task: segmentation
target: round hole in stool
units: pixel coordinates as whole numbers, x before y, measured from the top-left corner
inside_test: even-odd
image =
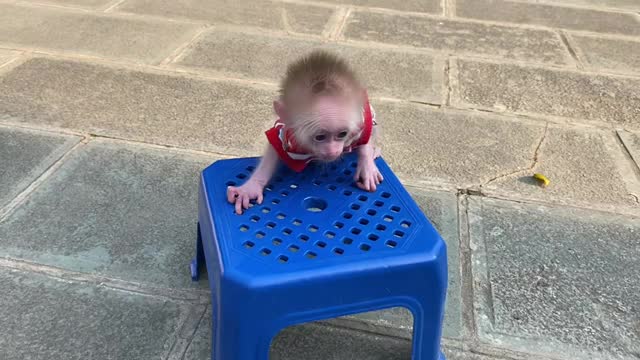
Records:
[[[313,212],[319,212],[324,211],[327,207],[327,202],[324,200],[320,198],[316,197],[308,197],[303,200],[303,205],[306,210]]]

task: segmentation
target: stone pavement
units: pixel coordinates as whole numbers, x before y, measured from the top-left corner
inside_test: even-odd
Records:
[[[640,2],[636,0],[235,0],[0,0],[0,359],[207,359],[210,353],[210,314],[207,283],[191,283],[186,265],[193,254],[198,172],[218,158],[259,154],[264,142],[262,131],[273,122],[271,107],[278,77],[288,60],[317,46],[347,55],[366,79],[383,127],[384,155],[447,241],[451,276],[443,344],[449,359],[640,359]],[[409,359],[412,318],[405,309],[392,309],[286,329],[273,343],[272,359]],[[535,171],[550,177],[551,186],[542,188],[530,180]]]

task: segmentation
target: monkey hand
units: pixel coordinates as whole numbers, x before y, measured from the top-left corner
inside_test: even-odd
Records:
[[[356,182],[356,184],[360,189],[372,192],[375,192],[378,185],[383,181],[383,177],[376,165],[373,159],[359,159],[356,172],[354,179]]]
[[[238,215],[242,214],[244,209],[248,209],[252,200],[256,200],[257,205],[263,203],[263,192],[264,186],[257,181],[250,180],[238,187],[232,186],[227,187],[227,196],[228,202],[235,205],[235,210]]]

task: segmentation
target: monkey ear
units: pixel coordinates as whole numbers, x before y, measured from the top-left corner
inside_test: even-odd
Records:
[[[279,117],[284,120],[286,112],[284,103],[280,100],[275,100],[273,103],[274,110],[275,112],[278,116]]]

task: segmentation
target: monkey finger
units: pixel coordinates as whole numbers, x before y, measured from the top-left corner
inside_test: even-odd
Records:
[[[372,177],[369,181],[370,181],[370,185],[369,188],[371,192],[375,192],[377,187],[376,186],[376,179]]]
[[[356,184],[356,186],[362,190],[367,190],[365,186],[365,183],[361,181],[357,181]]]
[[[248,195],[244,195],[242,199],[242,205],[244,209],[248,209],[249,207],[250,201],[250,197]]]
[[[261,193],[259,193],[257,199],[257,204],[262,204],[264,197],[263,199],[263,194]]]
[[[240,215],[241,215],[243,211],[242,210],[242,203],[240,199],[238,197],[235,202],[235,209],[237,214]]]
[[[238,189],[232,186],[229,186],[227,189],[227,199],[229,203],[234,203],[238,195],[237,190]]]

